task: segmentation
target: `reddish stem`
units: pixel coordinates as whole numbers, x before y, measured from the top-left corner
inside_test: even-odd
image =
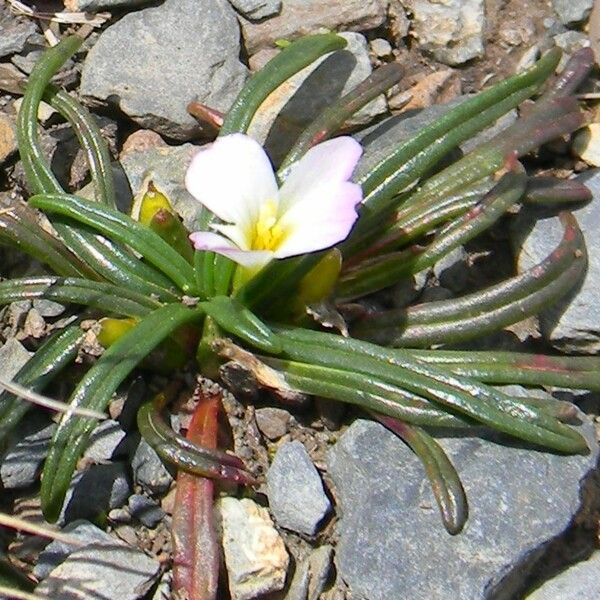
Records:
[[[173,519],[173,591],[184,592],[189,600],[215,600],[217,592],[219,567],[219,549],[216,536],[213,512],[214,480],[196,476],[180,470],[177,476],[177,485]],[[217,419],[221,403],[221,394],[218,390],[206,391],[199,386],[195,394],[199,401],[188,430],[187,439],[206,448],[216,448],[218,425]]]

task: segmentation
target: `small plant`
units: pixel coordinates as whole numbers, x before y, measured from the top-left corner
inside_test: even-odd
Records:
[[[232,360],[274,396],[303,393],[355,404],[400,436],[422,460],[449,533],[459,534],[467,518],[467,500],[455,469],[427,427],[442,426],[463,430],[479,424],[548,450],[564,453],[588,453],[585,439],[565,422],[573,416],[573,407],[556,401],[512,397],[489,385],[507,382],[600,390],[600,358],[427,349],[465,341],[522,320],[571,290],[587,269],[585,245],[574,216],[561,212],[565,235],[555,251],[532,269],[479,292],[459,298],[382,311],[371,311],[358,301],[433,265],[450,251],[480,235],[513,207],[547,200],[569,202],[590,199],[588,190],[572,182],[545,179],[542,192],[517,159],[548,141],[577,129],[584,122],[573,93],[594,63],[589,49],[578,52],[517,123],[443,169],[439,166],[457,146],[539,92],[558,64],[560,51],[550,50],[536,65],[462,102],[409,140],[398,140],[397,147],[357,181],[349,181],[362,149],[349,137],[333,137],[351,115],[401,78],[398,64],[386,65],[330,107],[301,134],[275,173],[261,147],[245,134],[255,112],[272,91],[323,54],[343,48],[346,40],[332,33],[306,37],[285,47],[265,68],[250,79],[222,123],[217,141],[194,158],[185,185],[204,207],[191,236],[160,191],[148,186],[137,220],[117,209],[108,151],[91,116],[72,96],[53,86],[50,79],[81,43],[73,36],[47,51],[32,73],[19,114],[18,135],[21,158],[32,194],[27,204],[16,203],[0,211],[0,238],[47,265],[52,275],[0,281],[0,303],[40,297],[84,306],[103,319],[100,340],[107,349],[76,386],[70,405],[104,412],[115,390],[134,370],[159,351],[163,368],[180,368],[195,355],[199,374],[218,380],[221,364]],[[214,478],[249,484],[254,481],[241,460],[216,448],[217,392],[198,389],[199,408],[186,439],[169,428],[162,414],[171,394],[165,392],[139,409],[139,430],[161,457],[182,469],[178,482],[178,514],[174,520],[180,539],[186,540],[185,523],[200,523],[212,567],[201,581],[190,571],[199,554],[175,544],[176,583],[195,598],[214,598],[218,562],[209,517]],[[37,108],[44,99],[71,123],[87,156],[94,190],[93,201],[65,191],[52,173],[38,143]],[[61,419],[44,466],[41,489],[43,513],[50,522],[57,519],[77,462],[95,426],[95,420],[67,413]],[[49,338],[14,380],[38,392],[75,358],[83,333],[77,323]],[[23,417],[29,406],[5,391],[0,397],[0,434],[6,435]],[[340,333],[324,330],[323,321],[335,323]]]

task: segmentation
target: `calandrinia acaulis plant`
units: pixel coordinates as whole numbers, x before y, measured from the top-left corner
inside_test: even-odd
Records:
[[[538,265],[503,282],[464,297],[378,312],[359,301],[427,268],[498,221],[513,206],[590,199],[587,190],[573,182],[530,179],[518,159],[545,142],[576,130],[584,121],[573,93],[594,63],[589,49],[577,53],[554,81],[541,90],[561,59],[559,50],[550,51],[530,69],[494,85],[454,107],[353,178],[362,147],[348,136],[334,137],[350,116],[401,78],[397,63],[383,66],[351,92],[330,106],[299,136],[280,165],[273,166],[260,146],[245,134],[256,111],[272,91],[322,55],[343,48],[345,41],[335,34],[321,34],[293,42],[249,80],[222,123],[217,141],[199,151],[189,167],[185,185],[203,207],[193,231],[188,233],[166,199],[150,185],[135,219],[117,209],[109,153],[90,114],[70,95],[51,84],[52,77],[81,44],[76,37],[67,38],[44,55],[32,73],[18,117],[19,148],[31,195],[27,203],[14,203],[0,210],[0,237],[45,264],[51,275],[0,281],[0,303],[42,297],[87,307],[86,315],[106,317],[100,339],[108,348],[80,380],[70,400],[73,406],[104,410],[118,386],[138,367],[160,352],[163,367],[176,368],[176,357],[196,357],[198,372],[217,379],[221,365],[231,360],[274,395],[309,394],[357,405],[398,434],[420,457],[432,483],[447,531],[459,533],[467,516],[467,504],[457,473],[427,427],[443,426],[463,430],[482,425],[542,448],[565,453],[587,453],[585,439],[565,422],[574,412],[566,403],[511,397],[489,384],[510,382],[600,389],[600,359],[438,349],[502,328],[535,313],[573,288],[586,270],[585,244],[573,215],[561,212],[565,235],[555,250]],[[203,447],[169,429],[164,414],[167,392],[139,409],[139,429],[161,457],[196,475],[252,483],[242,461],[228,453]],[[37,109],[44,99],[72,124],[88,159],[94,192],[92,200],[65,191],[53,174],[38,142]],[[96,423],[69,413],[60,420],[44,468],[40,493],[46,519],[56,521],[78,460]],[[62,330],[44,344],[15,379],[38,391],[75,358],[83,333],[77,323]],[[516,123],[447,167],[451,151],[509,111],[536,96]],[[0,434],[6,435],[21,419],[28,407],[5,392],[0,396]],[[306,315],[316,304],[339,329],[328,329]]]

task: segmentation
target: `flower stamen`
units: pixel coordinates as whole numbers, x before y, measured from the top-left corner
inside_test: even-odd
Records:
[[[277,203],[270,199],[261,206],[258,218],[254,228],[250,246],[252,250],[269,250],[274,252],[284,240],[287,234],[287,228],[283,227],[277,215],[278,209]]]

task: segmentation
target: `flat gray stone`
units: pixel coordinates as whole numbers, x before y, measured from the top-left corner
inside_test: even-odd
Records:
[[[554,304],[540,314],[540,328],[542,335],[556,347],[567,352],[597,353],[600,349],[600,248],[595,240],[600,227],[600,169],[593,169],[578,177],[593,193],[593,200],[583,207],[573,211],[586,240],[588,256],[588,270],[579,287],[574,281],[574,291],[563,299]],[[520,250],[518,258],[518,271],[525,270],[538,263],[551,253],[561,240],[563,230],[558,217],[541,211],[534,213],[528,211],[516,220],[511,234],[514,247]]]
[[[110,535],[90,522],[82,519],[71,522],[60,531],[79,541],[81,545],[68,544],[62,541],[54,540],[48,544],[40,554],[33,569],[34,576],[39,580],[46,578],[54,568],[60,564],[74,551],[84,546],[95,543],[112,543],[116,540]]]
[[[276,165],[280,161],[303,130],[326,108],[333,102],[351,90],[371,74],[372,70],[366,38],[361,34],[349,32],[339,34],[347,40],[346,48],[329,54],[319,59],[295,75],[271,94],[268,99],[255,115],[247,132],[264,145]],[[349,125],[365,125],[388,110],[385,98],[381,95],[366,105],[348,120]]]
[[[594,3],[594,0],[552,0],[552,5],[562,24],[567,25],[580,22],[586,19],[590,13]]]
[[[47,455],[52,437],[57,425],[50,422],[46,415],[34,414],[26,417],[18,427],[18,439],[15,444],[9,447],[0,467],[0,477],[4,489],[16,489],[25,488],[33,484],[38,480],[42,465]]]
[[[596,551],[588,560],[575,564],[551,580],[545,583],[527,597],[527,600],[585,600],[595,598],[600,598],[600,579],[597,575],[600,571],[600,552]]]
[[[447,0],[440,2],[433,0],[413,0],[410,4],[410,9],[412,13],[412,27],[421,47],[432,54],[438,61],[451,66],[462,64],[472,59],[482,57],[484,52],[484,30],[485,26],[484,5],[484,0]]]
[[[267,491],[270,509],[278,525],[302,534],[311,536],[316,533],[321,523],[332,507],[324,491],[321,479],[303,444],[298,441],[292,441],[284,444],[279,448],[267,473]]]
[[[313,550],[309,556],[304,559],[301,563],[296,565],[294,575],[284,600],[318,600],[323,597],[322,594],[330,576],[332,568],[333,554],[333,547],[329,545],[324,545]]]
[[[117,455],[118,447],[124,439],[126,435],[121,426],[118,422],[111,419],[106,419],[99,424],[92,433],[90,437],[89,443],[84,452],[84,457],[91,461],[98,463],[106,462]],[[121,454],[126,451],[123,447]]]
[[[0,377],[1,379],[10,381],[27,362],[32,355],[32,353],[26,350],[22,344],[14,338],[9,338],[0,348]]]
[[[122,506],[126,503],[131,491],[131,486],[128,475],[128,470],[123,462],[93,465],[84,471],[75,475],[66,496],[61,516],[59,521],[66,523],[79,519],[86,519],[92,521],[106,514],[112,509]]]
[[[157,188],[166,195],[175,209],[182,218],[184,223],[189,230],[193,231],[198,229],[195,225],[201,214],[203,208],[198,201],[193,198],[185,188],[184,181],[185,173],[192,158],[199,148],[191,144],[184,144],[180,146],[161,147],[129,152],[121,158],[121,164],[128,180],[134,196],[138,194],[147,178],[151,179]]]
[[[247,78],[247,69],[239,60],[239,29],[234,11],[226,0],[204,0],[200,11],[196,0],[167,0],[160,5],[128,14],[104,31],[86,58],[82,74],[80,92],[92,104],[106,105],[115,104],[126,114],[143,127],[154,130],[170,138],[185,140],[198,135],[200,131],[198,124],[186,111],[187,104],[195,99],[221,111],[228,109]]]
[[[40,596],[65,600],[88,600],[92,598],[96,600],[135,600],[145,596],[159,576],[160,562],[147,556],[141,551],[126,545],[118,540],[113,539],[109,542],[94,543],[73,552],[38,585],[35,592]]]
[[[282,4],[282,0],[229,0],[233,7],[249,20],[260,20],[277,14],[280,12]]]
[[[18,18],[8,10],[3,8],[0,17],[0,57],[8,56],[20,52],[24,49],[29,38],[37,32],[35,21],[24,18]]]
[[[277,39],[293,40],[310,33],[316,33],[324,29],[340,31],[365,31],[376,28],[383,24],[386,18],[387,1],[383,0],[330,0],[326,2],[319,0],[283,0],[279,15],[256,24],[240,17],[241,27],[245,46],[249,54],[253,54],[262,48],[272,46]]]
[[[34,299],[32,302],[33,306],[39,313],[43,317],[56,317],[62,314],[66,309],[64,305],[47,299],[39,298],[41,299]]]
[[[161,460],[154,450],[142,439],[137,448],[131,462],[131,466],[133,473],[134,482],[142,486],[142,488],[151,494],[160,494],[166,492],[174,479],[163,464]]]
[[[335,559],[339,573],[350,587],[353,600],[378,600],[405,597],[408,589],[412,600],[434,600],[447,598],[508,600],[520,596],[520,587],[530,571],[543,557],[544,547],[567,529],[580,508],[580,487],[583,479],[597,466],[598,448],[593,425],[586,418],[581,430],[593,450],[586,456],[563,456],[524,448],[519,444],[507,445],[473,437],[437,438],[460,474],[469,503],[469,519],[462,533],[453,537],[445,531],[429,484],[420,461],[401,440],[377,423],[358,420],[348,430],[328,454],[328,469],[336,487],[341,519],[338,523],[339,540]]]

